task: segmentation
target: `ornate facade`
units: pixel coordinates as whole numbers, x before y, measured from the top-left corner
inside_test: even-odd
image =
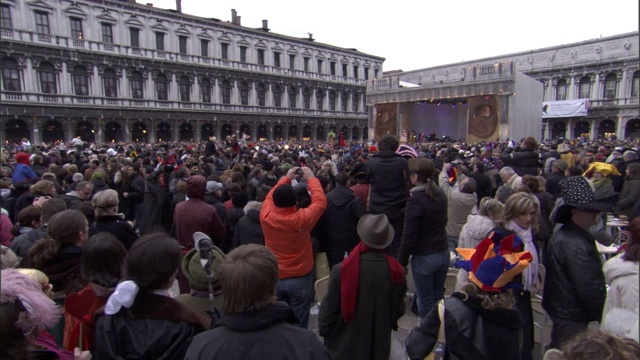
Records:
[[[588,99],[588,109],[585,115],[578,116],[548,117],[543,119],[541,110],[536,120],[541,122],[542,133],[535,133],[536,137],[549,138],[567,138],[588,137],[593,139],[615,135],[619,138],[640,138],[640,117],[639,104],[640,82],[639,59],[639,32],[634,32],[575,43],[463,62],[404,72],[390,72],[381,80],[369,81],[367,92],[367,104],[370,108],[370,128],[375,128],[377,112],[376,108],[394,103],[401,112],[404,106],[419,103],[444,103],[454,101],[464,101],[477,96],[488,96],[500,98],[507,95],[514,101],[536,101],[535,106],[542,110],[543,104],[511,88],[502,82],[514,75],[505,68],[532,78],[542,83],[542,103],[571,100]],[[520,114],[512,112],[509,116],[516,120]],[[403,126],[400,120],[397,131]]]
[[[71,1],[65,0],[2,0],[0,58],[2,73],[0,117],[0,141],[16,141],[25,136],[33,142],[69,141],[76,137],[100,143],[118,141],[196,141],[213,136],[220,138],[236,133],[246,133],[251,139],[274,140],[303,139],[325,139],[330,129],[342,132],[348,140],[367,138],[367,112],[364,100],[367,79],[382,78],[383,58],[316,42],[310,33],[307,39],[270,33],[266,19],[260,28],[244,27],[233,9],[231,22],[182,14],[181,9],[165,10],[129,1],[92,0]]]

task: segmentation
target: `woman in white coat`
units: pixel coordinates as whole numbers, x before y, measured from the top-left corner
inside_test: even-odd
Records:
[[[617,336],[630,337],[638,341],[639,313],[639,285],[638,281],[640,264],[640,218],[635,218],[630,224],[629,230],[631,235],[624,251],[606,262],[603,269],[606,282],[610,286],[603,311],[601,330]]]

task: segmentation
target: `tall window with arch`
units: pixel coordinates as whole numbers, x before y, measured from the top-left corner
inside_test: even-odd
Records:
[[[211,103],[211,83],[209,79],[207,78],[202,78],[199,82],[201,98],[202,103]]]
[[[557,81],[556,88],[556,100],[558,101],[563,100],[567,100],[567,83],[565,79],[560,79]]]
[[[603,98],[606,99],[615,99],[617,96],[617,92],[618,82],[616,74],[612,73],[610,73],[605,77],[604,90]]]
[[[117,85],[117,79],[116,72],[112,69],[104,69],[103,75],[103,79],[104,95],[106,97],[114,98],[118,96]]]
[[[256,89],[258,101],[258,105],[261,106],[265,106],[266,104],[266,86],[262,83],[258,83]]]
[[[191,85],[189,78],[186,76],[182,76],[179,82],[179,86],[180,98],[181,101],[186,102],[190,101]]]
[[[2,73],[3,89],[6,91],[21,91],[21,79],[19,67],[17,61],[11,58],[6,58],[2,59],[1,63],[2,69]]]
[[[587,76],[585,76],[580,79],[579,88],[579,98],[582,99],[589,99],[591,96],[591,79]]]
[[[57,94],[57,85],[55,68],[50,62],[44,62],[40,64],[39,74],[40,80],[40,84],[42,93],[49,94]]]
[[[144,86],[143,85],[143,78],[141,73],[137,71],[134,71],[131,75],[130,79],[131,91],[132,98],[137,99],[143,99],[144,95],[143,90]]]
[[[231,86],[229,81],[225,79],[226,80],[223,80],[220,86],[221,88],[222,103],[225,104],[230,104],[231,102]]]
[[[73,79],[74,91],[75,95],[84,96],[89,95],[89,78],[87,73],[87,69],[82,65],[78,65],[74,67],[72,75]]]
[[[167,76],[164,74],[158,74],[155,81],[157,97],[158,100],[164,100],[164,101],[168,100],[168,88],[169,82]]]

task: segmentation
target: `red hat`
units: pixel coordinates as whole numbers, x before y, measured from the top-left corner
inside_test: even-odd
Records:
[[[378,151],[377,147],[373,145],[372,144],[369,148],[369,152],[374,152]]]

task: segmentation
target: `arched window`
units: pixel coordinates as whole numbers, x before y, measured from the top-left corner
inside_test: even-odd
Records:
[[[74,67],[72,75],[73,78],[74,90],[75,95],[85,96],[89,95],[89,88],[87,71],[85,67],[80,65]]]
[[[103,74],[104,96],[106,97],[110,97],[114,98],[118,96],[117,91],[117,79],[116,72],[112,69],[105,69]]]
[[[155,81],[157,97],[158,100],[168,100],[168,79],[166,75],[164,74],[158,74]]]
[[[180,100],[186,102],[190,101],[191,84],[189,78],[186,76],[182,76],[179,81]]]
[[[298,91],[296,87],[292,86],[291,85],[288,89],[289,107],[289,108],[294,109],[297,107],[297,97]]]
[[[230,97],[231,99],[231,86],[229,81],[225,79],[226,80],[223,80],[220,86],[221,87],[222,103],[225,104],[230,104],[231,102]]]
[[[246,81],[242,81],[239,85],[239,91],[240,95],[241,105],[248,105],[249,103],[248,96],[249,98],[249,89],[248,85]]]
[[[144,95],[143,88],[143,77],[141,73],[137,71],[135,71],[131,74],[130,81],[132,98],[137,99],[143,99]]]
[[[40,64],[39,72],[41,89],[42,93],[49,94],[57,94],[57,86],[55,68],[50,62],[44,62]]]
[[[316,109],[321,110],[325,109],[324,108],[324,103],[325,91],[322,89],[316,89]]]
[[[617,85],[618,83],[616,74],[611,73],[606,76],[604,86],[604,94],[603,98],[606,99],[615,99],[617,96]]]
[[[310,109],[311,90],[308,88],[304,88],[303,93],[303,103],[304,109]]]
[[[209,79],[208,78],[204,78],[199,81],[200,90],[201,94],[201,99],[203,103],[211,103],[211,84]]]
[[[341,95],[341,110],[344,112],[346,112],[348,107],[348,98],[349,96],[347,92],[343,92]]]
[[[264,84],[265,83],[258,83],[256,88],[258,101],[258,105],[261,106],[265,106],[266,104],[266,88]]]
[[[2,70],[2,74],[3,86],[4,90],[9,91],[21,91],[21,83],[19,67],[17,61],[11,58],[4,58],[1,62]]]
[[[353,112],[357,112],[359,111],[360,99],[360,95],[358,94],[353,94],[352,99],[352,110]]]
[[[633,76],[632,80],[630,96],[633,97],[638,97],[640,94],[640,71],[636,71]]]
[[[591,96],[591,79],[587,76],[585,76],[580,79],[579,86],[579,98],[582,99],[589,99]]]
[[[560,79],[557,81],[556,88],[556,100],[566,100],[567,98],[567,83],[565,79]]]
[[[273,94],[274,106],[277,107],[281,107],[282,105],[282,90],[280,86],[279,85],[275,85],[272,90]]]
[[[336,99],[337,95],[335,91],[334,90],[330,90],[332,91],[329,91],[329,110],[335,111],[336,109]]]

